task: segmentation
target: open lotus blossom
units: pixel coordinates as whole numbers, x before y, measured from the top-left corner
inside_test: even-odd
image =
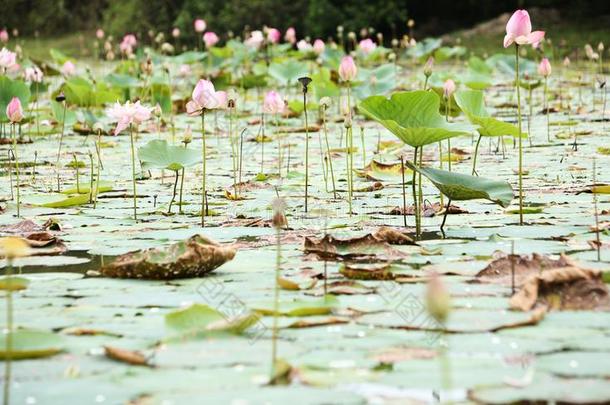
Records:
[[[186,104],[187,115],[194,116],[201,115],[206,110],[221,108],[225,108],[227,103],[227,97],[226,92],[217,92],[212,82],[207,80],[201,79],[197,84],[192,93],[192,99]]]
[[[215,108],[220,109],[227,109],[228,107],[228,95],[226,91],[218,91],[217,90],[216,95],[218,102],[218,106]]]
[[[76,73],[76,68],[74,64],[70,61],[67,61],[62,65],[61,72],[65,77],[72,76]]]
[[[197,33],[201,33],[205,31],[207,26],[206,22],[202,19],[196,19],[194,22],[194,28]]]
[[[215,32],[209,31],[203,35],[203,40],[205,44],[206,48],[210,48],[214,46],[219,42],[219,38]]]
[[[41,70],[36,66],[32,66],[34,67],[27,67],[24,72],[24,77],[27,82],[36,83],[41,83],[43,78],[43,74]]]
[[[11,69],[16,63],[16,53],[11,51],[6,48],[2,48],[2,50],[0,50],[0,68],[5,71]]]
[[[0,32],[0,42],[5,43],[7,43],[9,40],[9,35],[7,30],[6,29],[2,29]]]
[[[546,77],[550,76],[550,75],[552,71],[551,65],[548,59],[549,58],[544,57],[538,66],[538,72],[541,76]]]
[[[446,99],[449,99],[456,90],[456,86],[455,82],[451,79],[449,79],[444,82],[443,87],[443,94]]]
[[[117,135],[131,125],[138,125],[151,117],[152,109],[141,105],[139,101],[132,103],[128,100],[123,106],[117,101],[114,105],[107,110],[107,115],[118,123],[114,131],[114,135]]]
[[[262,44],[264,41],[264,36],[261,30],[256,30],[251,32],[250,36],[244,43],[249,47],[258,49]]]
[[[174,26],[171,33],[173,38],[177,38],[180,37],[181,32],[179,28],[175,27]]]
[[[504,38],[504,47],[506,48],[515,43],[518,45],[531,45],[539,43],[544,38],[545,32],[543,31],[532,31],[532,27],[529,14],[526,10],[518,10],[513,13],[506,26],[506,34]]]
[[[313,51],[318,55],[319,55],[324,52],[325,48],[325,42],[320,39],[316,39],[314,42],[313,47]]]
[[[281,34],[279,30],[275,28],[268,28],[267,33],[267,38],[269,42],[274,44],[279,43],[279,42],[281,38]]]
[[[100,28],[99,27],[96,31],[96,38],[99,40],[103,39],[105,36],[105,32]]]
[[[285,41],[289,43],[294,44],[296,41],[296,32],[294,28],[293,27],[289,27],[286,32],[284,38]]]
[[[282,98],[277,91],[268,91],[265,96],[263,106],[263,111],[268,114],[281,114],[284,110],[285,104]]]
[[[359,42],[359,49],[366,55],[367,55],[376,49],[377,45],[369,38],[365,39],[364,39]]]
[[[306,40],[302,39],[303,40],[298,41],[297,45],[297,49],[302,52],[306,52],[305,53],[313,51],[313,49],[312,45],[308,42]]]
[[[356,77],[357,73],[357,68],[355,62],[351,56],[344,56],[341,61],[338,71],[340,78],[345,82],[350,82]]]
[[[23,112],[22,106],[20,101],[18,97],[13,97],[7,106],[6,111],[6,115],[11,123],[17,123],[21,122],[24,117]]]

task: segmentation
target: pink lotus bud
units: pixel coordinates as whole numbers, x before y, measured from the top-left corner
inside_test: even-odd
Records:
[[[357,74],[357,68],[355,62],[351,56],[344,56],[341,61],[338,71],[340,78],[345,82],[349,82],[353,80]]]
[[[549,61],[545,56],[541,61],[538,67],[538,73],[544,77],[546,78],[546,77],[550,76],[552,70],[551,65]]]
[[[449,79],[444,82],[443,89],[444,98],[449,99],[455,91],[456,90],[456,86],[455,82],[451,79]]]
[[[304,39],[303,39],[297,42],[297,49],[302,52],[311,52],[313,49],[312,45]]]
[[[285,104],[283,100],[279,94],[275,91],[268,91],[265,96],[263,107],[263,111],[268,114],[279,114],[283,113]]]
[[[0,49],[0,70],[9,70],[13,68],[16,64],[16,53],[12,52],[5,48]]]
[[[563,66],[567,68],[567,66],[568,68],[570,64],[570,60],[569,57],[566,56],[563,61]]]
[[[203,36],[203,40],[205,44],[205,47],[209,49],[210,48],[214,46],[219,42],[219,38],[216,33],[215,33],[211,31],[207,31]]]
[[[7,106],[6,111],[6,115],[12,124],[21,122],[24,117],[23,112],[22,106],[20,101],[18,97],[13,97]]]
[[[194,22],[194,28],[197,33],[201,33],[205,31],[207,26],[206,22],[202,19],[196,19]]]
[[[325,46],[324,41],[323,41],[320,39],[316,39],[314,42],[313,47],[313,51],[318,55],[319,55],[324,52],[325,48]]]
[[[285,34],[284,39],[287,42],[293,44],[296,42],[296,32],[294,28],[293,27],[289,27],[291,28],[288,28]]]
[[[42,72],[38,67],[34,66],[35,67],[27,67],[24,72],[24,77],[27,82],[35,83],[39,83],[42,82],[43,77],[43,73]]]
[[[9,35],[7,30],[6,29],[2,29],[0,32],[0,42],[5,43],[7,43],[9,40]]]
[[[174,38],[178,38],[180,36],[180,32],[181,33],[179,28],[176,27],[172,29],[172,37]]]
[[[367,55],[373,51],[374,51],[377,46],[370,38],[366,38],[368,39],[361,40],[359,43],[359,47],[362,52],[366,55]]]
[[[518,10],[513,13],[506,26],[506,34],[504,40],[504,47],[506,48],[514,42],[518,45],[524,45],[528,44],[532,45],[538,43],[543,39],[545,34],[544,31],[536,31],[532,32],[532,27],[529,15],[526,10]]]
[[[279,43],[281,36],[281,34],[279,30],[275,28],[269,28],[267,31],[267,38],[269,42],[274,44]]]
[[[70,61],[66,61],[63,65],[61,69],[61,73],[65,76],[71,76],[75,74],[76,72],[76,68],[74,64]]]
[[[244,43],[249,47],[258,49],[262,44],[264,41],[264,37],[263,33],[259,30],[256,30],[251,32],[250,36]]]
[[[104,31],[100,28],[99,27],[96,31],[96,38],[100,40],[103,39],[105,35]]]

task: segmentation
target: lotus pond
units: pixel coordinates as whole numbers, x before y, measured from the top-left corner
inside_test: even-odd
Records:
[[[579,59],[543,40],[534,49],[520,36],[507,52],[484,57],[434,39],[392,43],[317,43],[281,41],[269,30],[181,52],[161,43],[146,45],[126,36],[119,46],[101,35],[99,59],[76,59],[52,48],[46,60],[33,59],[13,41],[2,51],[0,85],[0,262],[1,316],[4,332],[0,339],[4,390],[11,404],[182,404],[186,403],[277,404],[519,403],[523,402],[610,403],[610,238],[609,131],[603,46]]]

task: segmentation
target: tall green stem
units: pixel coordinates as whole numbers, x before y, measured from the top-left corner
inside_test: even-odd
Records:
[[[549,142],[551,141],[550,134],[550,113],[548,105],[548,97],[547,93],[548,89],[548,77],[545,77],[544,88],[544,102],[543,102],[546,115],[547,131],[547,141]]]
[[[335,181],[333,166],[331,152],[329,144],[327,127],[326,118],[326,107],[323,107],[322,112],[323,125],[325,141],[327,152],[327,158],[329,165],[330,170],[333,189],[334,198],[336,199],[337,197]]]
[[[206,148],[205,125],[205,111],[203,111],[201,116],[202,118],[201,124],[202,138],[202,193],[201,216],[201,226],[203,227],[205,226],[206,204],[206,154],[207,153]]]
[[[417,189],[417,181],[416,183],[417,176],[417,172],[413,169],[412,178],[412,184],[413,204],[415,217],[416,227],[416,237],[419,238],[421,230],[420,225],[420,219],[418,214],[419,210],[418,206]],[[418,157],[418,147],[415,147],[414,152],[414,164],[417,165]]]
[[[57,188],[58,192],[61,192],[60,177],[60,158],[65,128],[66,108],[66,103],[67,102],[63,101],[63,111],[62,126],[59,143],[56,161],[56,172]]]
[[[16,185],[17,212],[17,217],[20,218],[20,181],[19,162],[17,144],[17,137],[15,129],[15,124],[11,124],[11,131],[13,143],[13,153],[15,160]]]
[[[523,164],[522,135],[522,126],[520,94],[519,77],[519,45],[515,45],[516,53],[515,52],[516,57],[515,84],[517,92],[517,98],[518,132],[518,147],[519,151],[518,168],[518,176],[519,198],[519,224],[523,226],[523,182],[522,178],[523,174],[522,172]]]
[[[275,367],[277,360],[277,349],[278,327],[279,298],[279,285],[278,280],[280,276],[281,258],[281,228],[278,226],[276,226],[276,262],[274,290],[274,313],[273,317],[272,340],[272,375],[275,375]]]
[[[131,149],[132,171],[132,180],[133,202],[133,208],[134,220],[138,221],[137,220],[137,201],[136,178],[136,173],[135,154],[134,137],[133,124],[130,124],[130,141]]]
[[[480,134],[479,136],[476,143],[473,159],[473,161],[472,176],[477,175],[476,169],[477,157],[478,153],[479,145],[481,141],[482,137]]]
[[[306,89],[303,93],[303,103],[304,107],[305,127],[306,141],[305,162],[305,204],[304,206],[305,212],[308,212],[308,197],[309,175],[309,135],[308,120],[307,105],[306,101],[307,97]]]

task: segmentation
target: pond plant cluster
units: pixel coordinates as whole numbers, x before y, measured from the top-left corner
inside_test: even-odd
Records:
[[[610,403],[609,185],[602,182],[609,166],[605,45],[585,46],[584,58],[556,46],[547,32],[533,30],[528,11],[518,9],[506,23],[506,35],[495,55],[480,57],[461,46],[443,46],[441,39],[385,38],[370,31],[344,33],[339,26],[335,40],[299,38],[295,31],[265,27],[225,41],[200,18],[192,24],[198,47],[180,52],[159,33],[153,46],[143,46],[133,33],[117,41],[99,28],[92,39],[95,60],[78,60],[52,48],[44,61],[31,57],[18,39],[0,30],[0,250],[3,333],[0,337],[4,404],[91,403],[170,404],[193,403],[514,403],[519,402]],[[170,37],[188,35],[175,28]]]

